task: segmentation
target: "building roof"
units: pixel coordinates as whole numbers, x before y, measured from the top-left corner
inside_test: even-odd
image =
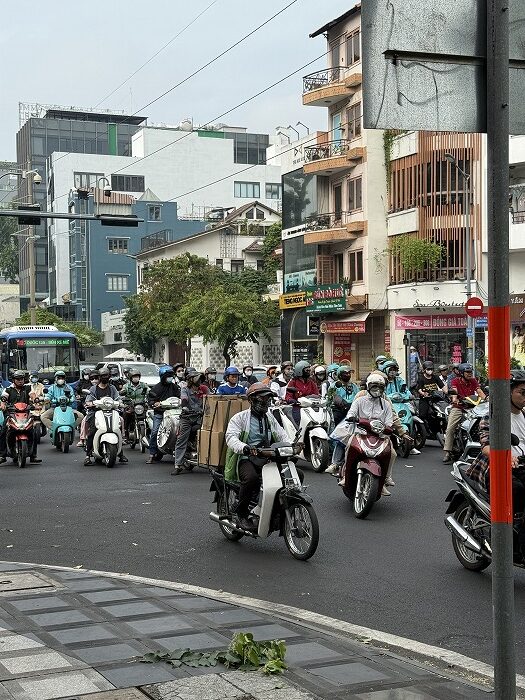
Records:
[[[108,123],[124,123],[138,126],[144,123],[147,119],[147,117],[131,115],[113,114],[102,112],[101,113],[88,111],[56,109],[46,109],[45,118],[54,119],[65,119],[81,121],[92,121]]]
[[[241,216],[247,211],[255,206],[261,207],[267,211],[280,217],[280,213],[265,204],[262,203],[256,200],[239,207],[230,212],[224,219],[219,221],[218,223],[222,227],[225,223],[230,223],[235,220]]]
[[[361,3],[359,2],[352,8],[344,13],[340,16],[330,21],[317,30],[310,34],[310,38],[313,38],[323,33],[328,31],[335,26],[346,19],[354,15],[359,13],[361,9]]]
[[[263,251],[263,241],[259,239],[254,241],[249,245],[243,249],[243,252],[257,253]]]
[[[149,188],[147,188],[143,194],[139,197],[138,197],[137,201],[152,202],[159,202],[161,201],[159,197]]]

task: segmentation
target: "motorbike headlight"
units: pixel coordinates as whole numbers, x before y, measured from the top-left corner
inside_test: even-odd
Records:
[[[107,410],[111,409],[113,406],[113,399],[112,399],[109,397],[104,397],[102,400],[102,404],[104,409]]]
[[[375,419],[370,421],[370,425],[371,429],[374,433],[381,434],[384,430],[384,424],[380,421]]]
[[[293,456],[294,452],[292,446],[283,446],[276,449],[280,457],[289,457]]]
[[[143,415],[145,410],[143,405],[136,405],[135,408],[135,414],[138,415]]]
[[[398,412],[398,416],[401,418],[406,416],[407,415],[407,411],[403,409]]]

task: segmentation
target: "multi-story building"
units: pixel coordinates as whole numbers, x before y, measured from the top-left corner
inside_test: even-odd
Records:
[[[47,159],[53,152],[131,155],[131,136],[146,119],[138,116],[52,107],[34,104],[20,104],[20,128],[17,134],[17,168],[21,170],[37,169],[42,178],[42,183],[36,186],[30,178],[18,180],[18,198],[21,203],[28,203],[31,198],[44,209],[47,196],[47,189],[50,184],[47,172]],[[46,299],[49,293],[48,270],[48,227],[43,219],[41,225],[35,228],[36,239],[35,250],[36,278],[35,282],[36,300],[40,301]],[[29,301],[29,271],[28,246],[22,246],[19,259],[20,303],[22,312],[27,308]],[[69,156],[63,156],[63,161],[67,161]]]
[[[292,310],[283,312],[283,355],[289,355],[294,359],[323,357],[326,362],[345,360],[352,363],[360,374],[366,373],[372,364],[374,354],[385,347],[386,274],[377,273],[375,261],[376,252],[387,248],[386,199],[387,188],[383,132],[362,129],[362,111],[360,27],[360,4],[311,33],[311,37],[325,35],[328,43],[329,68],[303,77],[303,105],[328,108],[328,127],[326,132],[303,138],[297,143],[303,155],[298,168],[283,173],[283,221],[284,297],[281,304],[286,310],[292,303]],[[285,296],[305,289],[304,299]]]
[[[6,161],[0,161],[0,207],[8,207],[15,198],[17,198],[18,186],[18,177],[16,173],[18,169],[17,163]]]

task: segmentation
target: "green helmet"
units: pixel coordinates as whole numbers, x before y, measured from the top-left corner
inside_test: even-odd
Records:
[[[54,376],[55,380],[58,378],[66,378],[66,375],[64,371],[60,370],[59,370],[55,372]]]
[[[305,370],[311,367],[311,363],[303,360],[304,361],[299,361],[294,367],[294,377],[299,378],[303,377]]]

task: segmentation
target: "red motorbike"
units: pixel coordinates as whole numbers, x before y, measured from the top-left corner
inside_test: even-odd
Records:
[[[392,429],[387,427],[380,421],[375,419],[370,420],[360,419],[356,423],[355,429],[347,448],[346,461],[341,474],[340,484],[346,497],[353,502],[354,514],[356,518],[363,519],[367,517],[376,501],[380,499],[392,453],[391,443],[388,436],[392,433]]]
[[[34,423],[34,419],[30,412],[32,407],[25,403],[19,402],[8,408],[6,425],[7,431],[6,439],[7,441],[7,447],[11,456],[17,463],[21,469],[25,466],[28,456],[30,448],[32,448],[31,442],[33,438],[32,432]]]

